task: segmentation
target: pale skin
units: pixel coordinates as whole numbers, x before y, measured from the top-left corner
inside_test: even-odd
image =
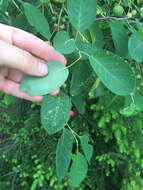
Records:
[[[19,90],[20,82],[24,73],[30,75],[37,76],[43,76],[47,74],[48,73],[48,69],[44,62],[57,60],[62,62],[66,65],[66,60],[64,56],[54,50],[54,48],[47,43],[43,41],[37,37],[31,34],[20,29],[2,24],[0,24],[0,91],[1,91],[7,94],[10,94],[17,97],[36,102],[39,102],[43,100],[43,96],[31,96],[26,93]],[[59,92],[58,88],[57,91],[51,94],[55,95]]]

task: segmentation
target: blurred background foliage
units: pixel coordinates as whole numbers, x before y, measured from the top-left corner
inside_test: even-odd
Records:
[[[88,175],[78,189],[79,190],[87,189],[98,190],[139,190],[143,189],[143,117],[141,112],[134,116],[130,117],[125,117],[119,113],[124,106],[124,98],[113,94],[106,89],[100,81],[96,81],[96,88],[93,87],[94,83],[91,75],[91,80],[87,83],[82,96],[82,108],[79,115],[79,110],[73,105],[75,115],[70,118],[69,124],[74,131],[80,135],[86,134],[90,137],[90,142],[94,147],[94,153],[89,168]],[[0,174],[0,190],[10,189],[15,190],[71,190],[75,189],[68,185],[68,174],[64,181],[58,182],[55,172],[55,154],[56,146],[60,132],[53,136],[49,136],[41,125],[40,120],[40,103],[33,103],[0,93],[0,98]],[[69,26],[68,17],[66,11],[66,0],[31,0],[27,1],[17,0],[0,0],[0,22],[6,24],[14,26],[23,29],[36,35],[44,40],[42,36],[36,32],[34,28],[29,25],[23,13],[23,2],[29,2],[39,8],[48,20],[53,37],[58,30],[68,30]],[[130,35],[129,26],[134,27],[135,19],[143,20],[143,2],[140,0],[104,0],[98,2],[97,19],[101,29],[98,32],[100,39],[98,42],[100,46],[104,46],[107,49],[114,51],[114,47],[108,22],[109,19],[123,22],[127,21],[127,29],[128,35]],[[132,69],[136,74],[138,80],[139,77],[136,67],[138,63],[132,63]],[[143,82],[139,79],[137,88],[142,92]],[[68,89],[69,80],[66,86],[62,87]],[[70,56],[66,58],[70,60],[74,58]]]

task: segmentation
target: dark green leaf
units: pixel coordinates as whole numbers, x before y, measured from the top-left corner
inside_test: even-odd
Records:
[[[126,57],[128,54],[128,36],[124,28],[117,22],[110,22],[111,32],[112,32],[112,36],[116,50],[116,52],[119,56]]]
[[[91,25],[94,21],[96,17],[97,1],[95,0],[76,0],[76,3],[75,0],[68,0],[67,2],[67,6],[69,18],[72,25],[78,30],[83,31],[90,27]]]
[[[90,160],[93,154],[93,146],[89,144],[88,145],[89,139],[89,137],[85,135],[84,136],[80,136],[80,140],[83,151],[88,162],[89,164],[90,162]]]
[[[39,9],[38,9],[32,5],[28,3],[24,3],[24,12],[27,18],[29,23],[36,28],[37,31],[44,37],[49,40],[50,40],[50,35],[51,37],[49,25],[46,19],[42,14]]]
[[[69,182],[70,180],[70,185],[72,185],[74,187],[78,187],[79,185],[86,176],[88,168],[88,167],[85,157],[79,152],[78,152],[72,164],[70,172],[70,177]]]
[[[102,31],[99,24],[101,23],[98,21],[97,21],[93,23],[89,30],[92,41],[92,42],[96,48],[101,49],[102,49],[103,45],[103,36]]]
[[[61,181],[64,177],[65,176],[69,166],[71,159],[71,155],[73,142],[72,133],[68,130],[65,128],[62,135],[59,140],[58,143],[56,151],[56,172],[59,180]]]
[[[78,94],[79,94],[85,90],[86,90],[90,80],[92,74],[92,70],[88,62],[87,61],[83,62],[84,61],[80,61],[76,63],[73,67],[72,73],[72,77],[70,89],[70,94],[73,96],[77,95]]]
[[[62,31],[58,32],[54,38],[54,48],[58,51],[63,54],[69,54],[75,51],[76,48],[74,39],[70,39],[70,38],[67,32],[65,31]]]
[[[56,96],[46,95],[42,103],[41,114],[41,120],[42,124],[48,133],[50,135],[51,135],[61,130],[67,123],[70,117],[71,104],[71,100],[69,99],[68,95],[65,94],[61,92],[60,94]]]
[[[89,55],[93,54],[95,52],[95,48],[92,44],[88,43],[78,40],[76,43],[76,45],[80,52],[82,56],[82,58],[83,60],[88,59]]]
[[[90,56],[90,63],[93,69],[105,86],[111,90],[114,93],[118,95],[128,95],[132,92],[133,92],[135,85],[135,79],[131,70],[130,66],[122,59],[116,55],[110,52],[99,51],[94,54],[95,55]]]
[[[20,87],[20,90],[28,93],[29,95],[34,96],[46,95],[47,94],[53,92],[58,89],[61,85],[63,85],[66,80],[68,76],[68,69],[66,69],[65,65],[62,63],[58,61],[50,61],[46,63],[44,63],[48,65],[49,72],[46,76],[42,77],[38,77],[34,76],[24,75],[24,77],[22,79]]]
[[[142,54],[143,50],[143,42],[140,37],[138,33],[137,32],[133,34],[132,35],[129,40],[128,46],[129,52],[132,58],[138,62],[142,62],[143,60],[143,52]]]
[[[81,94],[79,94],[75,96],[72,96],[72,100],[75,105],[77,109],[80,114],[84,114],[85,112],[85,101],[83,99]]]

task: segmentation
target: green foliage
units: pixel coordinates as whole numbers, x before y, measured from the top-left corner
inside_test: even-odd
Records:
[[[124,60],[123,60],[118,56],[110,52],[99,51],[94,54],[90,56],[90,63],[92,67],[95,72],[106,86],[114,93],[120,95],[127,95],[133,92],[135,85],[135,80],[132,72],[130,68]]]
[[[64,64],[58,61],[50,61],[45,63],[48,65],[49,70],[48,75],[47,75],[43,77],[38,77],[26,75],[22,78],[20,86],[20,90],[26,92],[32,96],[36,96],[45,95],[55,91],[62,85],[63,85],[67,78],[69,73],[68,71],[69,70],[65,68]]]
[[[54,38],[53,44],[56,50],[64,54],[69,54],[75,51],[76,47],[75,45],[75,41],[72,39],[70,39],[68,33],[65,31],[61,31],[59,32],[58,32]]]
[[[78,152],[74,159],[74,160],[71,167],[70,176],[70,184],[74,187],[78,187],[81,182],[85,177],[87,173],[87,167],[88,169],[87,163],[85,158],[82,154]]]
[[[59,139],[56,151],[56,172],[59,179],[60,180],[62,180],[66,173],[70,163],[71,159],[72,146],[73,142],[72,135],[70,131],[66,129],[65,130],[64,128],[63,133],[60,139]]]
[[[24,11],[29,23],[36,28],[37,31],[43,36],[47,39],[50,40],[50,36],[51,36],[50,32],[49,25],[46,19],[41,13],[40,11],[30,4],[28,3],[24,3]]]
[[[71,105],[71,101],[67,94],[61,93],[57,96],[46,95],[46,97],[45,95],[43,102],[42,101],[41,116],[41,120],[42,124],[46,130],[50,135],[55,133],[62,129],[67,123],[69,119],[70,115]],[[64,110],[63,108],[64,106]]]
[[[77,0],[75,4],[75,1],[73,0],[68,0],[67,2],[67,6],[69,19],[71,23],[77,30],[82,31],[83,31],[90,27],[91,25],[94,21],[96,17],[97,1],[95,0],[90,0],[90,3],[89,0]]]
[[[44,40],[50,40],[50,44],[58,51],[64,54],[67,60],[67,65],[57,62],[54,64],[47,63],[49,68],[49,72],[47,76],[42,78],[34,77],[28,77],[29,82],[24,82],[26,75],[22,80],[21,87],[24,85],[25,90],[32,95],[45,95],[44,99],[42,103],[33,103],[15,98],[9,95],[0,94],[0,107],[1,113],[0,120],[1,124],[0,129],[0,189],[35,190],[55,190],[76,189],[81,190],[85,189],[100,190],[139,190],[143,189],[143,155],[142,151],[143,143],[143,118],[142,114],[143,108],[143,84],[142,77],[143,73],[142,60],[143,27],[142,29],[143,15],[142,7],[143,3],[141,0],[136,1],[134,0],[113,1],[107,0],[102,1],[88,0],[78,0],[75,4],[75,0],[57,0],[51,1],[47,0],[17,1],[6,1],[2,0],[0,3],[0,22],[21,28],[39,37]],[[52,96],[48,93],[54,91],[61,86],[60,93],[56,96]],[[71,109],[74,114],[70,116]]]

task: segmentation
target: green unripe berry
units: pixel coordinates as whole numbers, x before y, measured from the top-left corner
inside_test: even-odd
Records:
[[[60,29],[65,29],[65,25],[63,24],[64,25],[60,25]]]
[[[136,16],[137,12],[136,10],[132,10],[131,14],[134,16]]]
[[[139,73],[137,76],[138,81],[139,80],[143,79],[142,78],[142,77]]]
[[[124,8],[120,5],[116,4],[113,9],[113,12],[115,16],[122,16],[124,12]]]
[[[142,13],[141,11],[140,16],[143,17],[143,12]]]
[[[141,82],[140,86],[143,88],[143,82]]]
[[[143,7],[141,7],[140,10],[141,13],[143,13]]]
[[[132,13],[128,12],[127,14],[127,18],[132,18]]]
[[[52,18],[53,21],[56,21],[57,19],[54,15]]]

